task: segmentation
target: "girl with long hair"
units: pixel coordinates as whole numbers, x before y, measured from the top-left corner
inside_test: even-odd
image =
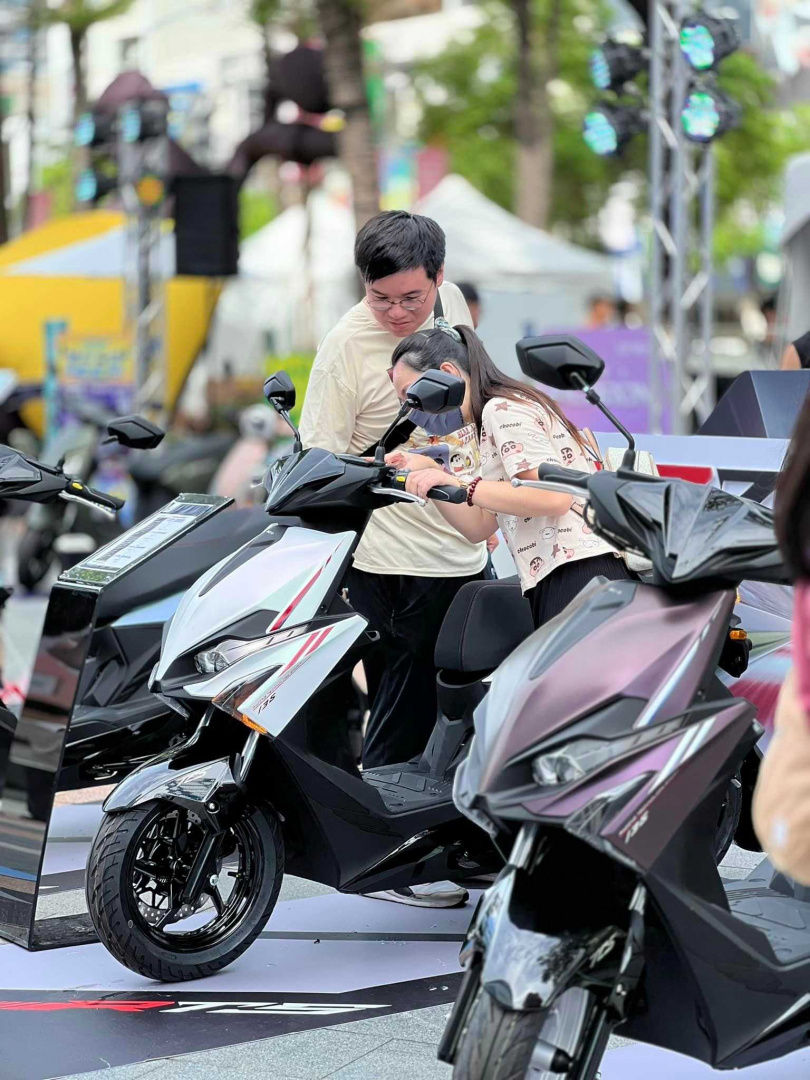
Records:
[[[476,424],[480,443],[480,474],[468,484],[451,477],[427,457],[398,451],[388,455],[388,462],[410,471],[405,487],[412,493],[424,498],[432,487],[455,482],[467,488],[466,504],[435,503],[438,509],[453,526],[473,543],[489,538],[500,527],[515,561],[523,590],[530,603],[535,625],[540,626],[562,610],[592,578],[599,575],[612,579],[633,577],[613,548],[593,534],[583,516],[583,504],[570,496],[531,488],[513,488],[512,478],[537,479],[537,466],[548,463],[591,473],[596,468],[588,443],[551,397],[504,374],[496,367],[473,330],[465,326],[440,325],[405,337],[395,349],[389,374],[401,400],[410,386],[425,371],[439,369],[462,379],[467,386],[461,410],[464,422]]]

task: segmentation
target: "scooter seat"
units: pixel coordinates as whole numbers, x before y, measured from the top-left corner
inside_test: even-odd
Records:
[[[437,668],[452,672],[481,674],[493,671],[523,641],[534,631],[529,603],[523,598],[517,577],[505,579],[468,582],[458,591],[445,616],[435,647],[435,664]]]

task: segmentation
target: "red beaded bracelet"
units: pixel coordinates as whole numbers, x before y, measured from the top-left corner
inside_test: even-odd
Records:
[[[472,499],[477,486],[482,478],[483,477],[479,476],[474,478],[467,488],[466,495],[466,502],[468,506],[472,507],[473,505]]]

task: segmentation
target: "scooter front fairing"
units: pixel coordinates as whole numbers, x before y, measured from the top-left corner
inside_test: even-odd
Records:
[[[365,629],[366,621],[345,606],[330,615],[321,610],[340,583],[357,537],[353,532],[328,533],[275,521],[267,530],[206,573],[183,598],[169,626],[151,684],[153,691],[217,704],[242,720],[246,717],[266,733],[277,734]]]

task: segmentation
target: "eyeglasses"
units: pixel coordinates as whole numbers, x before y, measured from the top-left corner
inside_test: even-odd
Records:
[[[367,300],[369,307],[376,311],[386,312],[390,311],[393,307],[399,306],[404,310],[410,312],[418,311],[426,301],[433,287],[432,285],[422,296],[408,296],[400,300],[394,300],[387,298],[380,298],[367,294]]]

